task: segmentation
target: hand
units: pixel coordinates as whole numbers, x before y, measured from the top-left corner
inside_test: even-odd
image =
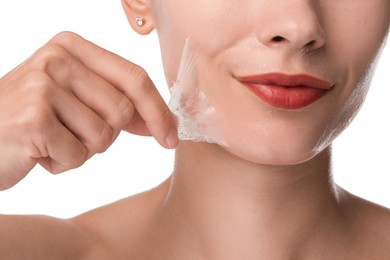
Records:
[[[19,66],[0,79],[0,190],[11,187],[21,180],[38,163],[51,173],[58,173],[80,166],[95,154],[103,152],[112,144],[121,130],[140,135],[153,135],[162,146],[173,149],[178,143],[175,119],[145,71],[140,67],[87,41],[74,33],[64,32],[57,35]]]

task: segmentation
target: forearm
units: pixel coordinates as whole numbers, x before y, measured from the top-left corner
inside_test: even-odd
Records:
[[[86,259],[92,247],[91,242],[87,235],[79,227],[69,220],[65,220],[44,216],[14,216],[0,215],[0,258],[9,260],[14,259]]]

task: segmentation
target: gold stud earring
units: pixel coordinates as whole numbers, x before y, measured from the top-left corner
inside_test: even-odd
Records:
[[[136,17],[136,24],[140,27],[142,27],[144,24],[144,19],[140,17]]]

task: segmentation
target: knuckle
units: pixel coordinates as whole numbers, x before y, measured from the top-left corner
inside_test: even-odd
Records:
[[[31,62],[32,62],[34,67],[45,72],[48,72],[52,67],[60,64],[64,64],[68,63],[70,56],[69,52],[63,47],[58,44],[53,43],[45,45],[41,48],[34,54]]]
[[[61,173],[76,167],[74,167],[70,166],[61,164],[57,164],[51,163],[50,168],[46,169],[47,171],[53,175],[57,175]]]
[[[59,162],[54,161],[50,158],[50,165],[47,169],[51,174],[56,175],[68,170],[74,169],[79,167],[83,165],[88,158],[88,153],[86,148],[84,147],[83,147],[76,150],[72,150],[72,153],[69,153],[63,161]]]
[[[99,129],[96,133],[94,140],[93,150],[97,152],[95,153],[101,153],[107,150],[107,148],[111,145],[113,136],[113,131],[111,127],[108,124],[104,123]]]
[[[79,167],[83,165],[88,158],[88,153],[86,148],[84,146],[83,148],[77,149],[77,151],[76,152],[71,154],[69,160],[69,162],[64,166],[68,169],[74,169]]]
[[[161,108],[163,109],[158,109],[154,116],[153,115],[154,120],[158,121],[159,122],[167,122],[165,121],[169,120],[171,113],[169,109],[167,108]]]
[[[65,46],[73,45],[78,42],[81,38],[81,36],[73,32],[67,31],[62,31],[54,36],[49,42],[49,43],[53,43]]]
[[[113,112],[110,119],[109,119],[111,124],[116,128],[121,127],[127,123],[132,119],[134,112],[134,108],[130,100],[126,97],[122,97],[121,101],[119,102],[118,103],[114,113]]]
[[[135,82],[136,81],[140,86],[145,87],[149,87],[153,84],[152,83],[146,70],[143,68],[139,66],[134,64],[135,65],[130,66],[130,70],[128,70]]]
[[[39,98],[39,101],[43,101],[42,99],[46,100],[52,93],[53,88],[54,84],[53,80],[46,74],[38,70],[32,70],[25,74],[23,81],[23,91],[22,95],[31,99],[34,98]]]
[[[54,113],[53,109],[49,101],[50,97],[52,94],[51,86],[44,81],[41,82],[38,80],[24,89],[24,93],[25,99],[23,102],[23,106],[21,106],[21,110],[17,117],[17,121],[19,125],[22,125],[27,128],[26,131],[40,132],[46,128],[50,126],[52,117]]]
[[[35,140],[42,140],[46,132],[53,127],[53,124],[56,117],[54,109],[52,105],[52,98],[56,95],[55,86],[50,77],[38,70],[31,70],[22,76],[20,86],[18,91],[20,93],[18,102],[19,104],[18,108],[15,112],[14,121],[16,127],[26,133],[28,133],[29,137]]]
[[[135,63],[132,67],[132,71],[135,77],[139,79],[144,80],[147,78],[149,78],[148,74],[145,69],[138,65],[135,65]]]
[[[51,127],[52,123],[53,113],[51,109],[52,108],[47,105],[30,105],[25,108],[24,116],[20,119],[22,125],[23,125],[27,132],[31,133],[33,136],[38,135],[40,136]]]
[[[67,170],[69,169],[63,166],[60,167],[56,166],[58,167],[53,167],[53,166],[49,169],[47,169],[48,172],[53,175],[57,175]]]
[[[170,110],[166,107],[164,108],[166,109],[162,109],[160,113],[160,118],[165,121],[166,120],[168,120],[171,116],[172,115]]]
[[[43,74],[34,72],[29,73],[34,75],[28,75],[25,80],[24,85],[22,89],[22,96],[24,97],[25,103],[23,107],[25,112],[28,112],[28,115],[33,117],[34,119],[43,113],[46,117],[46,113],[51,110],[50,105],[50,101],[53,97],[54,93],[54,85],[51,79],[47,76]]]

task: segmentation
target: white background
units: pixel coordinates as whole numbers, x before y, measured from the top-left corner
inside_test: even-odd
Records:
[[[123,132],[116,142],[103,154],[94,157],[80,168],[55,176],[48,174],[38,166],[22,181],[10,190],[0,192],[0,214],[47,214],[60,217],[69,217],[153,187],[169,176],[173,167],[173,151],[163,149],[151,138],[132,136]],[[7,0],[1,0],[0,5],[0,77],[19,64],[58,32],[65,30],[73,31],[103,47],[120,55],[140,65],[146,69],[166,100],[169,96],[163,74],[157,38],[155,32],[148,36],[139,36],[133,32],[127,22],[119,0]],[[334,176],[337,183],[351,192],[379,204],[390,207],[390,136],[390,103],[390,46],[385,49],[364,108],[350,127],[334,142]]]

